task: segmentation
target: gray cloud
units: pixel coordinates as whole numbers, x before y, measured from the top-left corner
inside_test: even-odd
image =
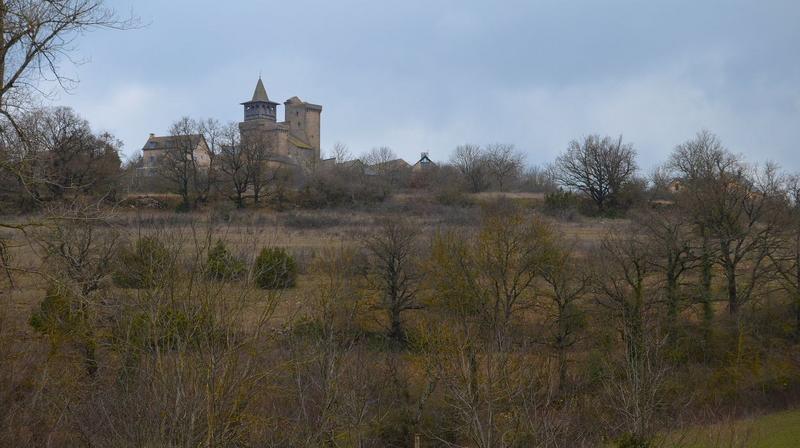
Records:
[[[99,127],[114,132],[125,141],[127,154],[137,150],[149,132],[165,132],[171,121],[183,115],[238,120],[241,112],[238,103],[248,97],[261,70],[271,96],[279,101],[294,95],[324,105],[323,146],[345,141],[355,153],[386,144],[411,160],[423,149],[443,160],[455,145],[465,142],[511,142],[527,152],[530,162],[547,163],[572,139],[588,133],[622,134],[638,148],[644,168],[663,159],[672,147],[703,127],[718,133],[731,148],[754,159],[774,159],[793,171],[800,168],[796,147],[800,131],[800,62],[796,55],[800,34],[800,4],[793,1],[529,1],[431,0],[383,1],[341,0],[334,2],[303,0],[292,2],[181,0],[128,2],[151,25],[143,29],[123,33],[99,32],[86,35],[80,46],[91,62],[77,68],[82,82],[75,94],[56,101],[71,104]]]

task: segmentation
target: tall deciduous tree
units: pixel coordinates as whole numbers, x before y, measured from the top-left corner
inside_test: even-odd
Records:
[[[695,267],[698,259],[694,245],[695,240],[692,230],[692,222],[678,209],[655,212],[651,211],[641,212],[634,216],[634,221],[638,229],[643,233],[652,256],[650,260],[653,269],[661,279],[661,289],[666,310],[666,325],[669,339],[673,344],[677,338],[678,328],[678,316],[684,304],[683,296],[684,278],[686,273]]]
[[[26,0],[0,0],[0,114],[7,119],[7,124],[19,133],[16,114],[30,104],[35,97],[43,91],[43,81],[54,80],[62,87],[68,89],[75,83],[74,79],[64,71],[63,60],[73,62],[71,55],[75,48],[73,43],[81,33],[98,28],[127,29],[136,25],[135,18],[122,19],[102,0],[54,0],[48,1]]]
[[[637,166],[635,161],[636,153],[632,145],[623,143],[621,135],[618,139],[596,135],[586,136],[582,141],[576,140],[571,141],[566,152],[558,157],[553,166],[553,178],[566,188],[578,190],[588,196],[597,206],[600,211],[604,211],[616,198],[626,184],[631,181],[637,170]]]
[[[720,266],[726,281],[728,309],[732,315],[736,315],[740,307],[751,299],[759,284],[764,281],[771,268],[767,261],[776,244],[781,220],[780,209],[783,203],[776,167],[768,165],[760,169],[748,167],[735,156],[727,151],[716,136],[707,131],[701,131],[695,138],[677,147],[672,157],[671,164],[676,170],[678,179],[682,186],[678,197],[679,203],[693,213],[703,242],[702,281],[706,294],[710,294],[711,260]]]
[[[486,150],[485,161],[488,172],[498,190],[503,191],[511,184],[519,178],[524,164],[524,155],[516,150],[513,145],[497,143],[486,146]]]
[[[794,339],[800,342],[800,176],[793,175],[786,178],[785,192],[787,205],[786,220],[781,236],[782,241],[770,255],[776,270],[778,280],[791,299],[792,313],[794,320]]]
[[[238,126],[234,123],[230,123],[223,128],[221,135],[221,141],[219,159],[219,167],[224,177],[223,182],[226,187],[232,194],[231,198],[236,204],[238,208],[244,208],[244,196],[250,184],[250,179],[247,167],[247,158],[245,152],[245,148],[241,141]]]
[[[408,222],[397,217],[383,219],[375,233],[364,238],[364,245],[373,260],[370,264],[369,275],[370,282],[379,295],[378,306],[387,313],[389,324],[389,337],[397,343],[404,343],[407,338],[403,324],[403,315],[408,311],[423,308],[417,298],[417,293],[420,286],[421,272],[417,258],[419,246],[417,229]]]
[[[274,147],[268,137],[264,136],[243,139],[242,144],[242,152],[245,162],[245,167],[249,181],[253,194],[253,202],[258,206],[269,184],[274,172],[270,167],[270,161],[274,154]]]
[[[597,269],[595,283],[599,303],[608,309],[619,324],[617,328],[625,344],[628,359],[636,360],[642,355],[649,312],[655,303],[647,288],[647,279],[652,270],[652,256],[643,236],[632,229],[611,233],[602,241],[596,264]]]
[[[540,305],[547,317],[548,329],[544,343],[554,351],[557,359],[558,379],[558,388],[563,391],[567,385],[568,361],[568,352],[578,340],[577,335],[582,323],[583,317],[581,303],[591,288],[591,277],[589,272],[581,268],[573,248],[568,246],[565,241],[560,241],[554,246],[551,260],[540,268],[541,277],[548,287],[543,295],[545,299]]]
[[[16,123],[27,135],[23,138],[8,134],[2,139],[4,150],[0,157],[0,164],[5,163],[14,166],[12,171],[0,171],[0,178],[4,178],[1,189],[22,199],[31,197],[35,200],[59,199],[69,192],[77,193],[106,194],[110,192],[120,173],[121,162],[118,153],[121,143],[108,133],[96,134],[91,130],[88,122],[67,107],[39,108],[20,115]]]
[[[488,186],[488,172],[484,150],[479,145],[469,144],[465,144],[457,147],[451,157],[450,163],[457,168],[463,177],[469,190],[474,193],[485,190]]]

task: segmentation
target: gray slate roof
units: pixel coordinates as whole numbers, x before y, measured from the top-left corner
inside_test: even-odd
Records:
[[[259,78],[251,102],[270,102],[265,88],[261,78]]]
[[[201,134],[194,134],[190,135],[170,136],[157,136],[151,135],[142,150],[144,151],[153,150],[168,150],[177,148],[179,143],[184,144],[188,140],[192,147],[197,147],[204,138]]]

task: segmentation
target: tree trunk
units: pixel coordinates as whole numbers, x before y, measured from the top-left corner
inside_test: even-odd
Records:
[[[667,275],[667,288],[666,293],[667,297],[667,322],[668,338],[671,345],[674,345],[677,341],[678,301],[678,281],[671,268],[670,269]]]
[[[729,313],[734,316],[737,315],[739,307],[738,298],[738,294],[736,280],[735,266],[731,263],[726,263],[725,270],[727,282],[728,296],[728,305]]]
[[[628,359],[632,362],[638,362],[644,349],[644,335],[642,310],[643,300],[643,293],[641,281],[634,289],[634,295],[632,303],[623,304],[625,308],[623,312],[627,314],[626,320],[627,342]]]
[[[5,110],[4,97],[4,93],[7,87],[5,84],[5,63],[7,52],[5,34],[5,28],[7,9],[5,0],[0,0],[0,110]]]
[[[566,348],[561,341],[558,346],[558,376],[559,380],[558,385],[558,389],[561,393],[565,390],[567,381],[567,369]]]
[[[241,209],[245,208],[244,205],[243,196],[242,191],[238,190],[237,189],[236,203],[237,209]]]
[[[707,231],[703,225],[700,229],[702,236],[701,273],[701,282],[700,299],[703,311],[702,327],[703,339],[704,344],[707,348],[711,341],[714,316],[714,310],[712,304],[712,294],[711,283],[712,285],[713,266],[711,256],[711,243]]]
[[[395,342],[399,344],[404,344],[406,341],[406,337],[405,332],[403,327],[399,310],[393,309],[390,312],[390,328],[389,337]]]
[[[795,313],[795,341],[800,342],[800,292],[795,297],[794,309]]]

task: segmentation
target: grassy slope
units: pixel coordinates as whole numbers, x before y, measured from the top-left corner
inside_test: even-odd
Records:
[[[673,436],[684,441],[678,445],[690,448],[721,448],[725,447],[772,448],[791,448],[800,447],[800,410],[794,410],[765,415],[760,417],[740,420],[729,423],[718,424],[707,427],[690,430],[679,435],[676,432]]]

